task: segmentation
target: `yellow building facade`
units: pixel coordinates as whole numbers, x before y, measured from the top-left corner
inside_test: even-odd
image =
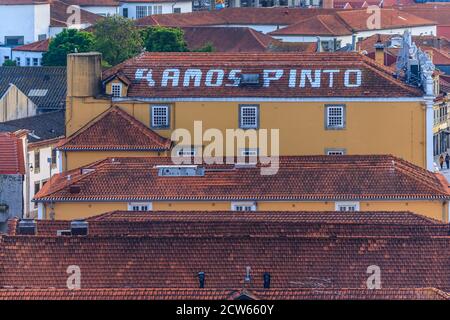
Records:
[[[209,142],[202,134],[211,128],[225,136],[227,130],[278,130],[279,136],[278,150],[280,156],[331,155],[382,155],[391,154],[422,168],[433,169],[433,97],[430,87],[424,87],[425,91],[405,84],[394,78],[389,71],[370,60],[355,53],[336,55],[261,54],[257,55],[199,54],[144,54],[102,73],[100,55],[93,53],[68,55],[68,82],[66,116],[66,140],[71,140],[113,110],[119,110],[163,139],[171,140],[175,131],[181,129],[198,138],[196,123],[202,122],[200,138],[182,146],[190,149],[197,155],[202,154]],[[74,201],[44,201],[42,195],[51,190],[43,190],[39,202],[40,218],[72,219],[83,218],[114,210],[131,210],[136,200],[124,201],[92,200]],[[405,199],[400,196],[389,200],[377,199],[352,201],[353,209],[364,211],[410,211],[447,222],[449,209],[447,199]],[[158,157],[170,155],[170,150],[110,149],[91,146],[87,149],[77,148],[75,142],[71,149],[63,149],[65,172],[82,170],[94,162],[101,162],[104,158],[138,157]],[[234,203],[241,200],[237,198],[229,201],[209,201],[153,200],[145,203],[154,210],[195,211],[233,210]],[[322,201],[254,201],[258,211],[339,211],[340,199]],[[242,108],[253,107],[254,127],[242,127],[243,119],[246,115]],[[245,77],[258,75],[259,85],[234,85],[238,78],[243,82]],[[161,120],[161,110],[165,117],[163,126],[157,126]],[[253,147],[246,143],[244,151]],[[338,125],[333,127],[333,121],[338,121]],[[118,128],[111,126],[111,133]],[[172,148],[179,141],[172,141]],[[236,76],[238,68],[242,75]],[[269,140],[269,151],[273,141]]]

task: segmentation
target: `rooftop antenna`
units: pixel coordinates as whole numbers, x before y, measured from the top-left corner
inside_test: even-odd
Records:
[[[251,280],[251,268],[252,267],[248,266],[246,268],[246,273],[244,279],[244,288],[247,283],[250,284]]]

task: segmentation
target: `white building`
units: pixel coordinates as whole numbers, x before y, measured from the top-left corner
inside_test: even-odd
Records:
[[[394,9],[391,8],[387,9],[380,9],[378,15],[364,9],[338,11],[333,14],[317,15],[310,18],[269,33],[272,37],[285,42],[314,42],[321,41],[323,51],[333,51],[332,45],[337,49],[348,45],[352,45],[357,41],[371,36],[375,34],[402,34],[407,30],[413,35],[435,35],[437,30],[436,23],[432,21],[417,17]]]
[[[0,0],[0,66],[8,59],[20,60],[20,65],[27,66],[27,58],[30,58],[30,66],[36,66],[40,65],[40,57],[43,55],[37,52],[33,53],[19,53],[12,50],[15,47],[29,44],[44,40],[54,36],[60,32],[65,28],[69,27],[79,29],[87,28],[101,18],[99,15],[71,6],[65,2],[57,0]],[[79,13],[78,18],[73,15],[77,9]]]
[[[155,0],[153,1],[131,0],[129,1],[120,1],[120,14],[125,17],[132,19],[137,19],[142,18],[146,16],[157,14],[182,13],[192,12],[192,0],[171,1],[161,0],[162,1]]]

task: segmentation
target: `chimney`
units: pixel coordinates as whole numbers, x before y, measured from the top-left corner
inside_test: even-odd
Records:
[[[199,288],[204,288],[205,282],[205,272],[199,272],[198,275],[199,284]]]
[[[323,0],[323,8],[326,9],[333,9],[334,7],[334,0]]]
[[[67,55],[67,97],[91,97],[95,96],[100,92],[101,74],[101,54],[96,52],[90,52],[86,53],[72,53]]]
[[[356,34],[352,34],[352,51],[356,51]]]
[[[375,61],[379,64],[384,65],[384,44],[382,43],[380,35],[378,35],[378,39],[374,46],[375,48]]]
[[[266,272],[263,275],[264,289],[270,289],[270,285],[271,277],[270,273]]]

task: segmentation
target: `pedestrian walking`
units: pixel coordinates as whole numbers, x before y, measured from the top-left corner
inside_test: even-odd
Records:
[[[441,170],[443,170],[444,158],[443,154],[441,154],[439,158],[439,162]]]

